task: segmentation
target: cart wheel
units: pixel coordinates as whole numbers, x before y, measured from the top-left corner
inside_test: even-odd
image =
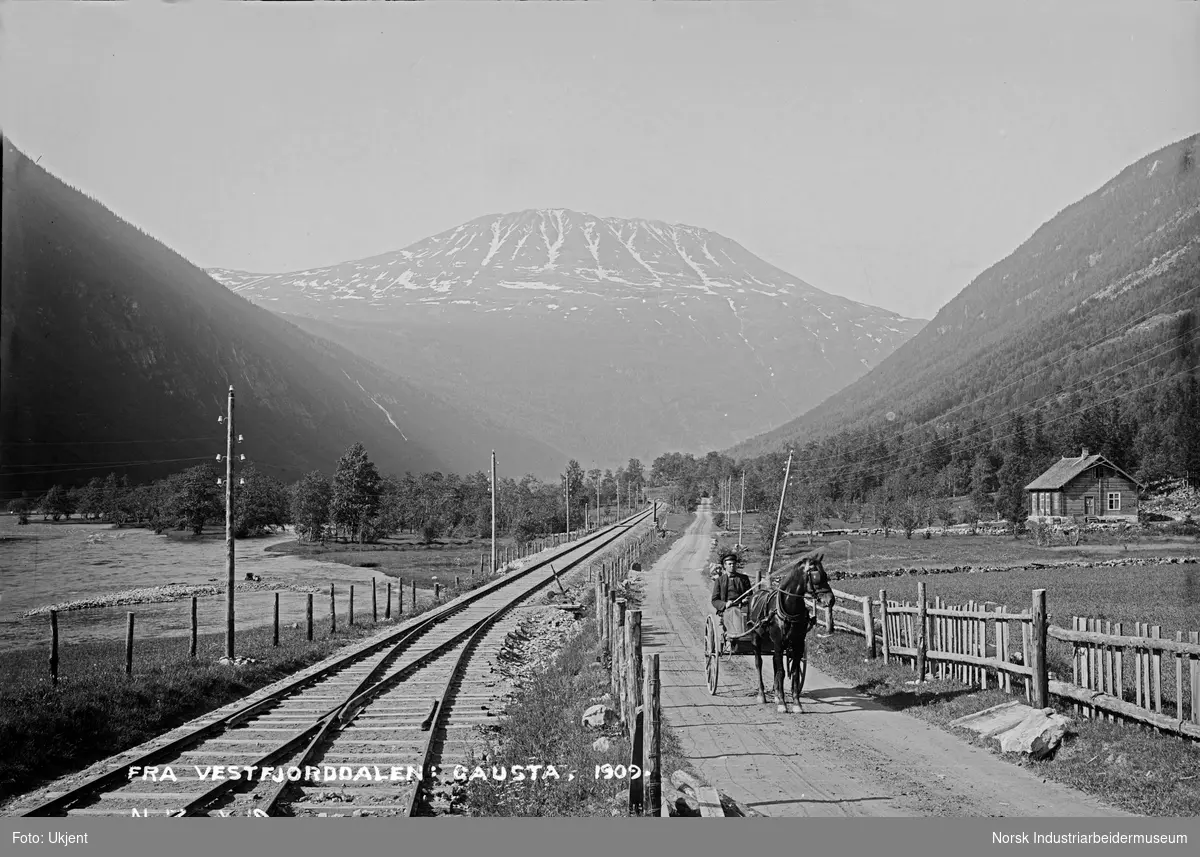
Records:
[[[720,650],[718,646],[715,624],[712,615],[706,618],[705,639],[705,661],[707,681],[711,696],[715,695],[717,690],[719,671],[719,660]]]
[[[798,670],[799,668],[799,690],[796,701],[799,705],[799,696],[803,691],[806,677],[807,665],[807,653],[799,660]]]

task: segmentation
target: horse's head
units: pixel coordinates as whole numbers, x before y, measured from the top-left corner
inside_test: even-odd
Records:
[[[823,608],[830,608],[836,599],[822,563],[824,551],[816,550],[804,555],[798,559],[788,579],[794,580],[793,586],[799,584],[803,594],[811,595],[816,603]]]

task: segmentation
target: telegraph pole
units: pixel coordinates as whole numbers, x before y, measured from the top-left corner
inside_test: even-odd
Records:
[[[620,497],[621,487],[618,479],[616,485],[616,499],[617,521],[621,520],[620,519]]]
[[[234,388],[230,384],[228,393],[227,436],[225,490],[226,513],[225,517],[226,537],[227,594],[226,603],[226,657],[232,662],[235,652],[235,560],[233,479],[234,475],[234,444],[235,440],[234,425]]]
[[[741,483],[741,496],[739,508],[738,544],[740,548],[743,544],[743,523],[744,507],[745,485],[745,471],[743,468]]]
[[[566,535],[569,540],[570,534],[570,495],[569,491],[570,485],[569,481],[570,477],[570,471],[569,468],[565,476],[566,502]]]
[[[494,575],[497,568],[496,520],[496,458],[494,449],[491,454],[491,570]]]
[[[792,460],[792,451],[789,449],[789,457],[787,463],[781,496],[779,508],[772,541],[769,563],[767,569],[767,576],[769,577],[772,570],[780,528],[783,509],[790,477],[790,471]],[[761,581],[762,577],[762,571],[760,567],[758,574],[758,580]]]

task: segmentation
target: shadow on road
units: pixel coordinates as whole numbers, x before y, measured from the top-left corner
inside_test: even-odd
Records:
[[[894,799],[890,796],[871,796],[870,797],[839,799],[813,799],[803,798],[787,800],[749,802],[745,804],[750,807],[755,807],[781,805],[814,804],[840,804],[859,803],[873,801],[888,801]]]

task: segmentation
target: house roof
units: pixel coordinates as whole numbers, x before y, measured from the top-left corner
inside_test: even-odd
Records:
[[[1095,454],[1061,459],[1025,487],[1025,491],[1040,490],[1058,490],[1084,472],[1095,464],[1102,463],[1118,471],[1136,485],[1142,485],[1137,480],[1099,454]]]

